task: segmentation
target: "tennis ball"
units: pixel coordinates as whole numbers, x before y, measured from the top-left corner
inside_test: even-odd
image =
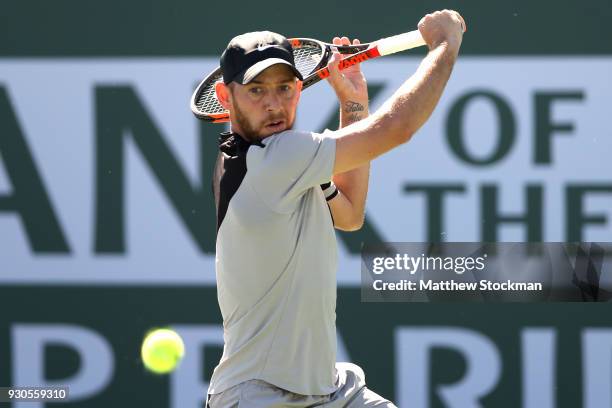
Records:
[[[180,336],[174,331],[170,329],[157,329],[148,333],[144,338],[141,349],[141,357],[144,364],[147,369],[157,374],[164,374],[173,371],[184,355],[184,344]]]

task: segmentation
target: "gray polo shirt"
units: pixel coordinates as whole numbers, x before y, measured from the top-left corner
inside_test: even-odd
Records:
[[[223,319],[225,345],[223,355],[211,378],[209,393],[219,393],[243,381],[259,379],[295,393],[306,395],[324,395],[335,391],[336,330],[335,325],[337,250],[332,218],[320,185],[331,179],[335,156],[335,140],[320,134],[295,131],[286,131],[264,139],[260,144],[250,144],[235,134],[222,141],[213,184],[217,206],[218,226],[216,249],[216,272],[219,303]]]

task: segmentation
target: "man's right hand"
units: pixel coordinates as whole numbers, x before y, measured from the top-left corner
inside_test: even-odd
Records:
[[[466,27],[464,19],[458,12],[451,10],[444,10],[428,14],[422,18],[418,24],[418,28],[429,48],[431,50],[443,44],[447,44],[453,50],[458,52]]]

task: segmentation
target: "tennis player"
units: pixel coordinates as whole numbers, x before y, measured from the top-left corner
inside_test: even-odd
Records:
[[[300,96],[302,76],[295,67],[291,46],[283,36],[269,32],[248,33],[233,38],[221,56],[222,81],[216,85],[217,98],[230,113],[231,132],[222,134],[213,183],[217,214],[216,270],[219,303],[223,319],[225,345],[223,355],[211,378],[207,402],[211,408],[248,407],[396,407],[391,402],[367,388],[363,371],[354,364],[336,362],[336,330],[335,323],[337,254],[334,229],[355,230],[363,224],[370,160],[408,141],[432,113],[450,75],[461,44],[464,21],[457,12],[445,10],[426,15],[419,23],[419,29],[430,50],[416,71],[381,108],[369,116],[366,82],[358,66],[338,71],[339,54],[332,57],[329,82],[335,91],[341,106],[341,129],[320,134],[292,129]],[[349,44],[347,37],[333,39],[335,44]]]

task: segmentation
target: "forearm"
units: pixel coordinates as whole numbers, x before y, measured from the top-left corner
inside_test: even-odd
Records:
[[[352,100],[340,101],[340,128],[343,128],[349,125],[357,122],[369,116],[369,104],[367,99],[358,101],[356,100]]]
[[[406,141],[427,121],[438,102],[449,78],[458,53],[458,47],[452,47],[447,43],[443,43],[429,52],[416,71],[372,117],[367,118],[367,107],[355,101],[345,101],[340,108],[341,128],[364,119],[359,125],[368,126],[375,136],[386,139],[390,139],[393,144],[387,150],[395,146],[394,140]],[[369,160],[360,166],[348,171],[336,174],[333,178],[334,183],[344,193],[354,206],[356,210],[364,211],[369,175]]]
[[[378,129],[383,134],[397,137],[405,141],[410,139],[427,120],[431,115],[439,100],[451,74],[453,66],[457,58],[458,48],[452,46],[447,43],[443,43],[429,52],[416,71],[375,114],[370,125]]]
[[[349,171],[334,175],[332,179],[340,193],[338,197],[330,202],[330,206],[337,219],[335,220],[337,227],[341,229],[352,230],[360,228],[363,223],[365,212],[365,206],[368,189],[370,164],[368,163]],[[351,100],[340,102],[340,128],[344,127],[363,119],[369,115],[367,100],[358,102]]]
[[[364,120],[337,131],[336,136],[338,140],[334,174],[338,174],[361,166],[399,145],[408,141],[425,122],[435,107],[449,78],[458,51],[441,45],[431,51],[422,62],[417,70],[381,108]]]

